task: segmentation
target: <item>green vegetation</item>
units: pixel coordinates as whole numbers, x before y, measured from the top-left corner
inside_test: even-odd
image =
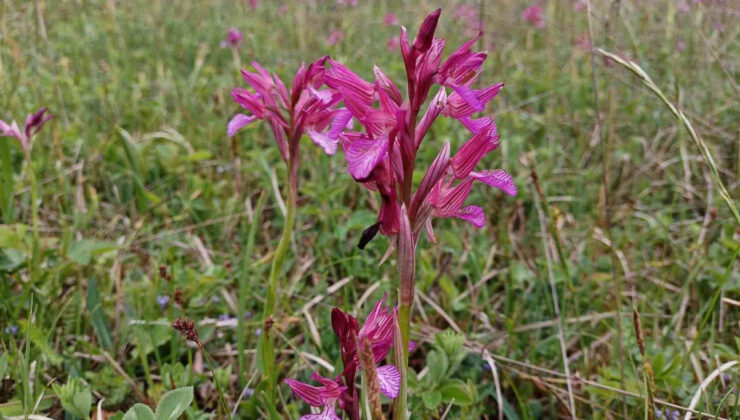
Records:
[[[355,7],[330,0],[300,0],[264,1],[254,10],[245,2],[136,0],[0,1],[0,119],[9,122],[45,106],[56,116],[35,136],[29,157],[12,137],[0,139],[0,416],[42,415],[53,418],[193,418],[264,418],[271,413],[296,420],[309,407],[278,382],[275,407],[266,407],[256,356],[273,257],[284,228],[288,173],[266,124],[252,124],[230,141],[225,126],[238,109],[229,90],[243,84],[238,69],[254,60],[287,79],[301,64],[327,54],[371,80],[375,63],[396,81],[405,78],[400,51],[389,52],[389,39],[398,35],[399,26],[384,24],[385,13],[394,12],[411,33],[437,4],[423,0],[363,2]],[[652,79],[652,88],[614,59],[589,51],[589,17],[575,0],[542,0],[546,25],[539,29],[523,18],[524,2],[473,0],[444,4],[438,33],[449,38],[445,53],[475,34],[468,18],[474,11],[484,18],[484,34],[477,47],[490,53],[483,71],[486,83],[505,82],[505,88],[486,108],[494,114],[503,145],[483,163],[512,173],[520,193],[514,199],[491,189],[474,189],[472,195],[489,217],[482,231],[456,219],[435,220],[436,246],[423,237],[417,256],[416,299],[412,311],[409,408],[420,418],[497,418],[500,409],[510,419],[570,418],[571,404],[578,418],[649,418],[649,400],[661,414],[687,408],[723,418],[739,418],[738,371],[731,362],[740,359],[740,277],[735,260],[740,250],[740,231],[730,206],[740,194],[740,6],[732,1],[595,1],[590,5],[593,46],[635,63]],[[303,138],[295,226],[278,282],[274,332],[276,378],[308,381],[312,370],[332,378],[341,373],[340,349],[331,327],[332,306],[362,318],[385,292],[396,300],[394,258],[378,267],[390,241],[380,234],[362,252],[355,247],[364,228],[376,222],[378,199],[350,180],[342,153],[330,157]],[[456,150],[469,136],[463,127],[441,118],[426,139],[438,143],[419,152],[430,163],[445,140]],[[195,320],[202,347],[187,340],[170,326],[177,317]],[[244,32],[239,49],[219,46],[231,26]],[[713,377],[695,403],[700,382]],[[641,339],[632,320],[639,313]]]

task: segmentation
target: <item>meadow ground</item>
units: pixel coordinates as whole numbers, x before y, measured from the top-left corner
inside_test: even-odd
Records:
[[[420,240],[411,336],[418,343],[410,358],[413,418],[497,418],[500,408],[509,419],[571,418],[571,398],[576,418],[649,418],[652,403],[661,419],[692,415],[685,407],[722,418],[737,418],[740,298],[738,223],[722,196],[721,181],[731,197],[740,197],[740,4],[735,1],[592,1],[590,18],[585,0],[431,2],[422,0],[345,2],[308,0],[208,2],[148,0],[5,0],[0,3],[0,120],[19,119],[45,105],[55,117],[34,138],[29,160],[13,138],[0,138],[4,179],[0,231],[0,417],[36,414],[54,418],[89,417],[90,411],[119,416],[136,402],[154,403],[173,387],[195,386],[194,404],[184,413],[189,419],[222,416],[217,387],[235,418],[262,418],[266,415],[255,358],[270,262],[282,228],[285,167],[265,124],[254,124],[230,140],[225,125],[239,109],[229,91],[244,84],[238,70],[253,60],[287,78],[301,63],[328,54],[370,80],[375,63],[395,80],[405,80],[402,58],[394,42],[400,27],[384,18],[391,11],[414,35],[425,14],[443,7],[438,34],[449,40],[445,52],[476,34],[479,20],[485,34],[475,47],[490,53],[480,78],[506,85],[486,109],[494,114],[503,144],[483,163],[511,172],[520,193],[513,198],[491,189],[474,188],[471,198],[487,210],[487,224],[481,231],[457,219],[435,220],[436,244]],[[362,318],[385,292],[395,299],[395,259],[378,266],[390,240],[379,236],[362,251],[355,247],[363,229],[375,222],[378,200],[349,178],[342,152],[330,157],[303,138],[296,228],[280,281],[276,328],[279,378],[308,380],[313,369],[332,377],[341,371],[338,342],[331,331],[330,310],[335,305]],[[591,50],[592,45],[636,62],[688,119],[715,160],[712,166],[684,125],[635,73]],[[430,163],[445,140],[455,149],[468,137],[464,128],[441,118],[425,141],[438,145],[420,149],[420,160]],[[288,419],[307,413],[309,407],[280,384],[277,409]],[[195,319],[207,356],[170,327],[173,319]],[[245,34],[238,48],[220,46],[230,26]],[[524,9],[535,3],[543,8],[542,20],[524,20]],[[552,290],[556,290],[562,323],[556,317]],[[641,339],[636,334],[635,312],[641,321]]]

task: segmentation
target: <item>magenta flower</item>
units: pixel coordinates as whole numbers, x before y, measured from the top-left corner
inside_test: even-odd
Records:
[[[370,364],[376,365],[385,359],[393,344],[393,328],[398,310],[384,305],[387,295],[377,302],[361,327],[357,319],[337,308],[332,309],[332,327],[340,342],[341,357],[344,367],[342,375],[333,380],[321,377],[315,372],[311,378],[322,383],[323,387],[314,387],[292,379],[285,380],[295,393],[310,405],[317,407],[324,406],[322,414],[327,417],[301,417],[301,419],[338,419],[334,411],[334,403],[338,401],[341,407],[347,414],[350,419],[359,419],[359,398],[355,383],[357,372],[362,362],[360,347],[369,347],[372,355]],[[395,366],[388,364],[378,367],[374,366],[380,391],[390,399],[397,398],[400,388],[400,373]]]
[[[536,28],[542,28],[545,26],[545,22],[542,8],[537,5],[532,5],[525,9],[522,15],[523,19],[528,21]]]
[[[29,153],[31,145],[31,138],[38,133],[44,124],[54,116],[50,114],[46,114],[48,108],[43,108],[33,114],[29,114],[26,119],[22,132],[14,119],[10,123],[0,120],[0,137],[16,137],[25,153]]]
[[[226,36],[225,40],[220,43],[222,48],[226,47],[230,47],[237,48],[241,43],[243,39],[243,34],[236,28],[229,28]]]
[[[328,46],[332,46],[343,40],[344,36],[344,32],[338,29],[337,30],[333,30],[328,36],[326,39],[326,45]]]
[[[341,64],[329,59],[330,66],[325,75],[325,83],[343,98],[345,106],[364,128],[364,132],[348,131],[340,135],[350,174],[367,188],[380,194],[381,200],[378,222],[366,230],[359,244],[362,248],[378,231],[389,236],[399,232],[401,208],[404,204],[417,241],[420,226],[425,226],[433,239],[430,217],[457,217],[482,228],[484,222],[483,210],[474,206],[463,206],[474,181],[480,181],[513,196],[516,192],[512,179],[502,171],[472,172],[478,162],[498,146],[499,138],[492,117],[474,118],[493,99],[504,85],[499,83],[477,90],[472,88],[487,54],[470,51],[477,37],[462,45],[443,63],[440,57],[445,40],[433,37],[440,11],[438,10],[427,17],[412,45],[408,44],[403,26],[400,43],[406,69],[409,98],[403,99],[400,89],[376,66],[374,83],[366,82]],[[471,133],[471,137],[450,159],[450,146],[445,144],[413,195],[411,191],[416,154],[433,122],[440,114],[460,121]],[[441,85],[422,116],[419,112],[434,84]]]
[[[391,37],[387,42],[387,50],[390,52],[395,52],[399,50],[400,48],[400,40],[396,37]]]
[[[587,9],[587,5],[585,1],[583,0],[574,0],[573,9],[573,11],[579,12]]]
[[[384,24],[388,26],[391,26],[399,24],[399,21],[397,17],[394,13],[390,12],[389,12],[385,14],[384,19]]]
[[[322,384],[322,386],[317,387],[306,384],[293,379],[287,379],[284,381],[293,391],[297,395],[307,403],[312,406],[317,407],[323,407],[321,414],[312,414],[301,416],[299,420],[341,420],[335,411],[336,404],[340,399],[347,388],[341,384],[341,380],[335,381],[325,378],[314,372],[312,375],[312,379]]]
[[[279,8],[279,14],[281,15],[285,15],[287,12],[288,8],[287,4],[281,4]]]
[[[324,57],[309,65],[302,64],[295,76],[293,86],[290,94],[278,75],[269,73],[255,62],[251,63],[258,72],[254,73],[242,70],[242,74],[251,89],[237,88],[231,91],[234,101],[249,111],[251,114],[237,114],[229,123],[227,129],[228,134],[231,138],[242,128],[256,120],[264,120],[269,123],[283,159],[288,163],[297,158],[297,144],[304,132],[329,155],[336,152],[339,135],[351,119],[351,115],[343,108],[336,108],[336,104],[342,99],[338,94],[321,88],[325,71],[323,65],[327,58]]]
[[[339,5],[348,5],[353,7],[358,5],[358,0],[336,0],[336,3]]]

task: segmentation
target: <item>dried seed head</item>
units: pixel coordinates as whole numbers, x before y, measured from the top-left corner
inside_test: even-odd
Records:
[[[159,277],[162,278],[166,278],[167,274],[167,267],[163,264],[159,266]]]
[[[178,331],[185,335],[186,339],[194,342],[199,343],[199,337],[197,332],[195,328],[195,324],[193,320],[187,319],[183,319],[179,318],[174,320],[173,324],[173,328]]]
[[[368,392],[368,401],[369,401],[373,419],[384,419],[380,397],[380,386],[377,373],[374,356],[370,340],[364,338],[360,344],[360,349],[359,356],[366,382],[366,392]]]

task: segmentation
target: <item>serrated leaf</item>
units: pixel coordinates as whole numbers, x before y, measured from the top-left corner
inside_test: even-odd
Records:
[[[170,391],[164,395],[157,406],[156,415],[156,420],[175,420],[191,405],[193,398],[193,387],[184,387]]]
[[[123,420],[156,420],[154,413],[149,407],[141,403],[137,403],[127,411],[123,417]]]

